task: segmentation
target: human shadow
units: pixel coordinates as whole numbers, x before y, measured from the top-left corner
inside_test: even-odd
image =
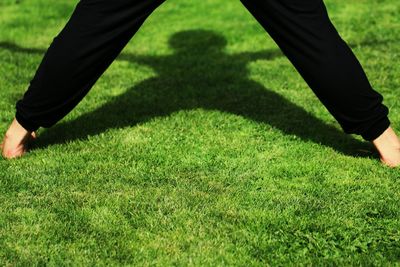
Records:
[[[131,126],[148,121],[152,118],[166,116],[180,110],[190,110],[200,108],[210,110],[216,110],[242,116],[257,122],[267,124],[289,135],[294,135],[303,140],[313,142],[330,147],[337,151],[347,155],[364,157],[369,156],[378,156],[374,152],[370,143],[359,141],[336,127],[327,124],[302,108],[286,99],[272,90],[266,88],[261,84],[250,79],[247,65],[251,62],[257,60],[270,60],[283,55],[279,49],[254,52],[247,52],[230,55],[223,51],[227,43],[225,39],[217,33],[206,30],[189,30],[176,33],[169,39],[169,44],[174,51],[173,55],[154,56],[127,54],[121,54],[118,59],[148,66],[155,71],[155,76],[144,80],[120,95],[111,98],[102,106],[71,121],[62,121],[53,126],[50,131],[43,131],[39,139],[33,144],[32,149],[39,148],[96,135],[108,129]],[[19,49],[9,43],[8,49]],[[25,52],[38,52],[34,49],[29,49]]]

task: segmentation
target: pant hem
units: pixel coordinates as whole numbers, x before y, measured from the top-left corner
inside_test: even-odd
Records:
[[[16,112],[15,117],[15,118],[17,121],[25,130],[30,131],[36,131],[40,126],[37,125],[27,120],[18,112]]]
[[[387,116],[373,124],[367,131],[360,135],[367,141],[372,141],[381,135],[390,125],[390,121]]]

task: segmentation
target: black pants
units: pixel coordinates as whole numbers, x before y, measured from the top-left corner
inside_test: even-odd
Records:
[[[389,127],[388,109],[382,102],[384,97],[372,88],[358,60],[336,30],[329,18],[323,0],[240,0],[243,4],[265,29],[292,63],[318,98],[339,123],[345,133],[361,135],[365,140],[372,141]],[[33,131],[41,127],[50,127],[67,115],[85,96],[97,80],[113,61],[147,18],[165,0],[80,0],[66,26],[52,42],[26,92],[16,104],[16,119],[25,129]]]

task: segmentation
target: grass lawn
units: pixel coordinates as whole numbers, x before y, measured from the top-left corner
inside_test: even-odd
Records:
[[[39,128],[37,142],[25,157],[11,161],[0,160],[0,265],[194,265],[198,266],[233,265],[400,265],[400,171],[382,166],[371,144],[354,135],[347,135],[319,101],[274,42],[238,1],[220,0],[170,0],[153,13],[122,53],[74,110],[52,128]],[[69,18],[77,0],[21,0],[0,0],[0,132],[5,132],[15,113],[15,102],[22,97],[47,47]],[[400,2],[396,0],[325,0],[330,16],[341,35],[349,44],[363,66],[374,88],[384,96],[384,102],[390,109],[389,117],[396,132],[400,132],[400,15]]]

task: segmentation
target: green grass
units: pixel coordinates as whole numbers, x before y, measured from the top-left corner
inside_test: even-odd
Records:
[[[38,141],[25,157],[10,161],[0,160],[0,265],[189,265],[206,266],[225,265],[400,265],[400,170],[383,167],[371,145],[355,135],[346,135],[270,38],[237,0],[170,0],[153,13],[123,52],[75,109],[50,129],[40,128]],[[0,6],[0,129],[4,134],[15,113],[15,103],[25,91],[47,47],[66,22],[77,1],[63,0],[31,0],[21,1],[1,0]],[[395,130],[400,132],[400,74],[400,4],[398,0],[326,0],[331,19],[344,39],[348,42],[363,66],[374,88],[384,95],[384,102],[390,109],[389,117]],[[182,44],[193,49],[199,43],[208,49],[186,54]]]

